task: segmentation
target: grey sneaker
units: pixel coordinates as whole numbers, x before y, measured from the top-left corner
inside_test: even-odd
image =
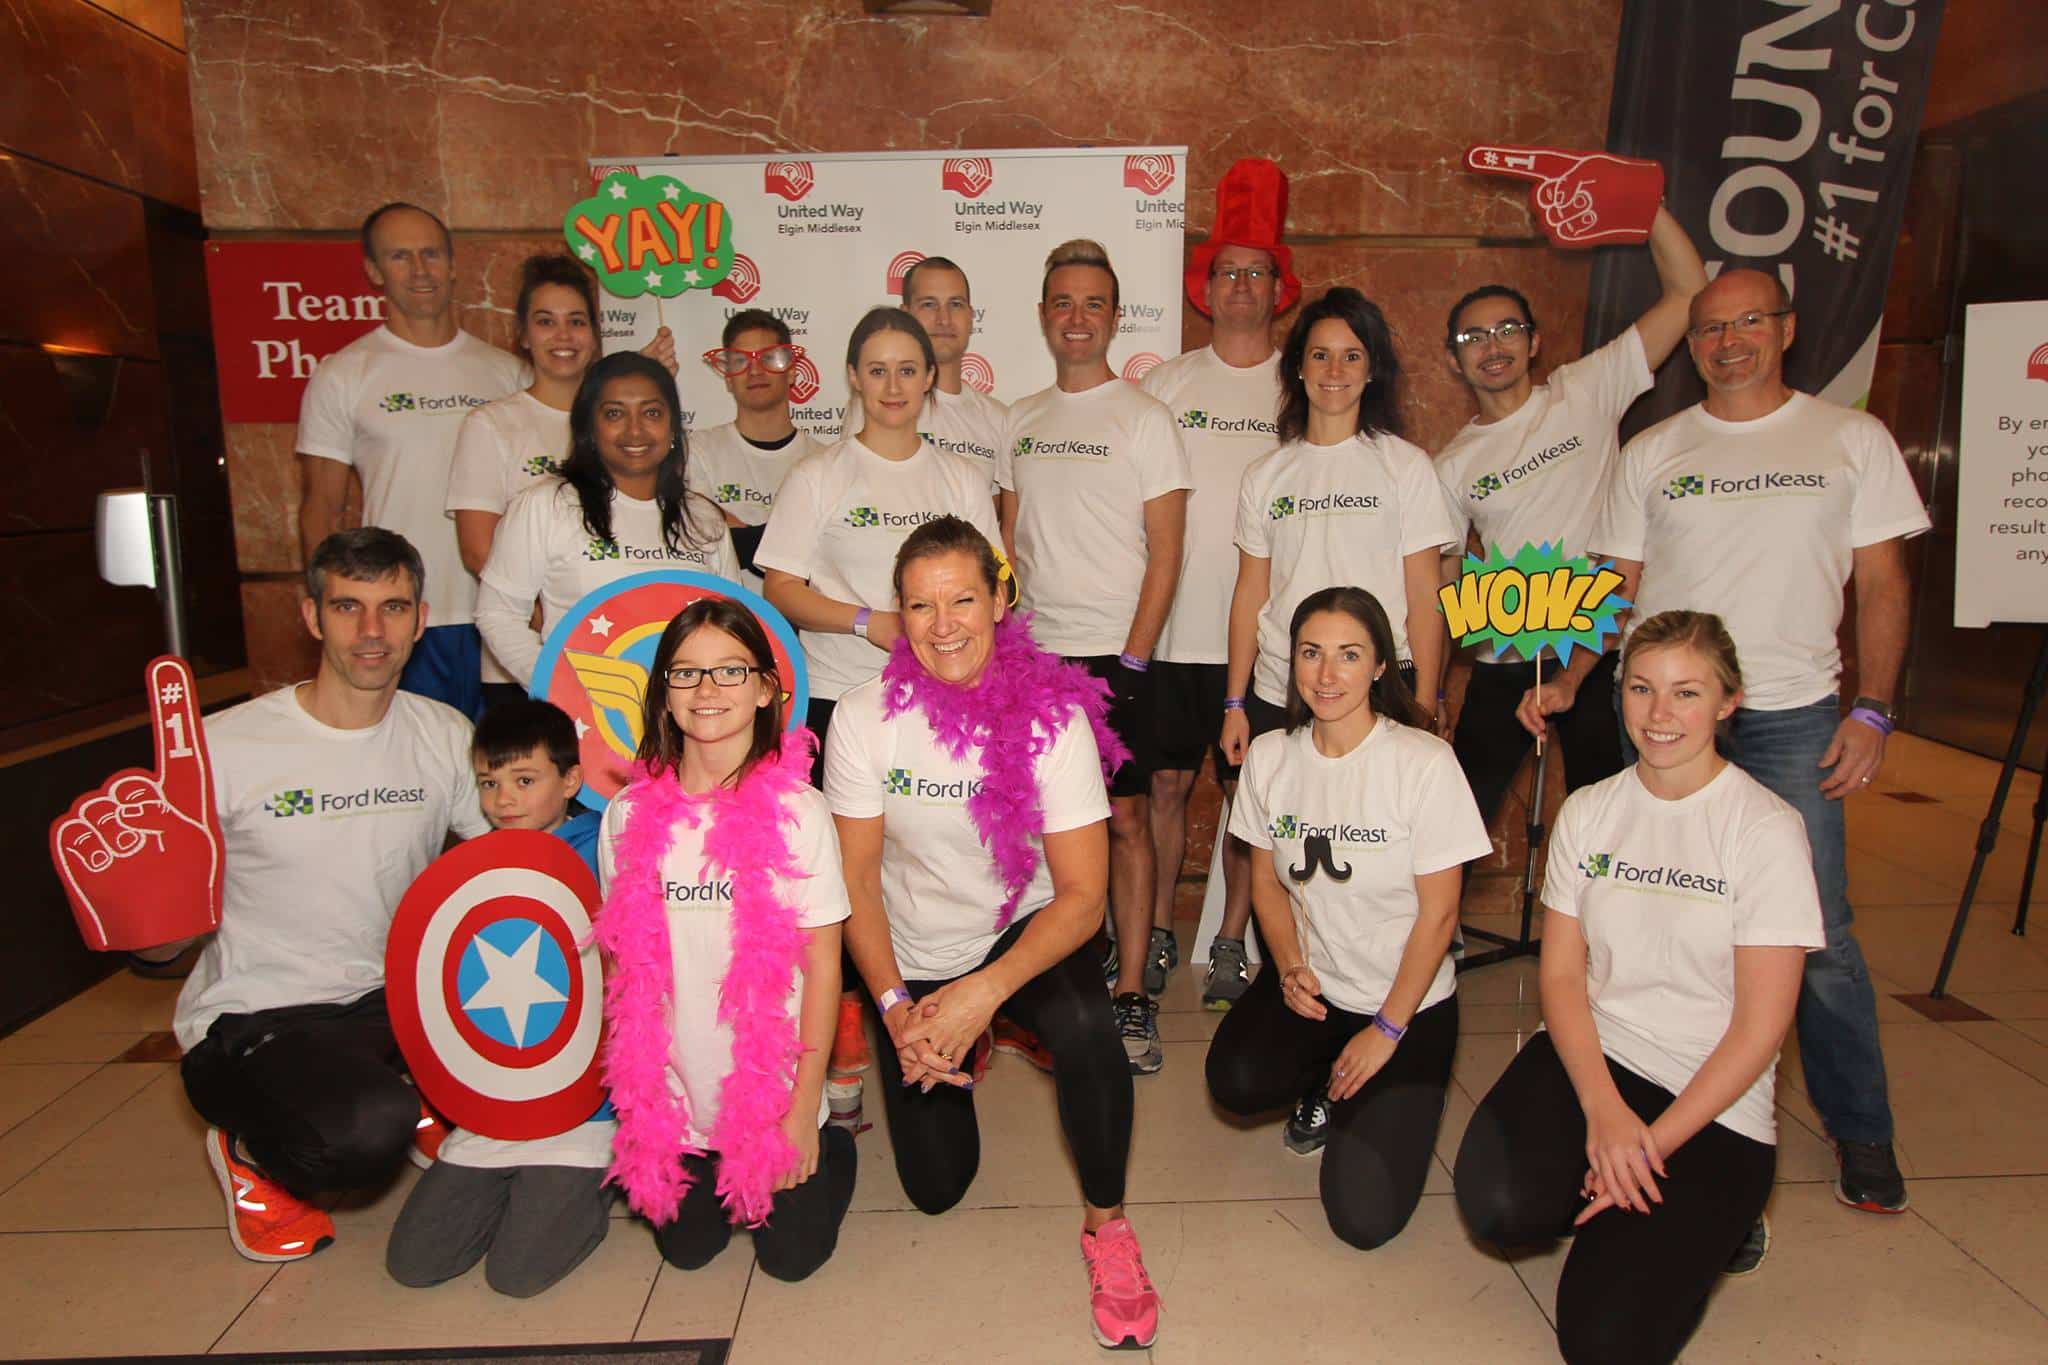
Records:
[[[1248,960],[1243,940],[1218,937],[1212,941],[1207,977],[1202,1002],[1205,1009],[1226,1012],[1247,989],[1249,977]]]
[[[1297,1155],[1311,1155],[1326,1144],[1331,1118],[1331,1103],[1324,1088],[1320,1086],[1304,1096],[1286,1122],[1283,1136],[1286,1147]]]
[[[1163,1059],[1156,1020],[1157,1004],[1143,994],[1133,992],[1115,996],[1113,1004],[1124,1049],[1133,1074],[1152,1074],[1161,1070]]]
[[[1723,1268],[1722,1274],[1727,1277],[1741,1277],[1754,1273],[1762,1264],[1768,1252],[1771,1238],[1767,1214],[1761,1213],[1741,1245]]]
[[[1163,996],[1172,973],[1179,965],[1180,955],[1176,936],[1172,931],[1153,927],[1150,932],[1147,956],[1143,971],[1143,988],[1146,994],[1155,999]]]

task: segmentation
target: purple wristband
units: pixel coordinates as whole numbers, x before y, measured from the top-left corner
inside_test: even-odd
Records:
[[[1383,1015],[1375,1013],[1370,1022],[1372,1027],[1397,1043],[1404,1037],[1407,1030],[1405,1026],[1398,1026],[1385,1019]]]
[[[1147,671],[1149,667],[1149,660],[1134,655],[1128,652],[1122,652],[1119,657],[1119,664],[1124,668],[1130,671],[1142,673]]]
[[[867,631],[873,612],[871,608],[862,607],[857,610],[851,626],[851,634],[863,638],[867,638]]]
[[[1894,724],[1879,712],[1863,707],[1858,707],[1851,710],[1849,717],[1877,730],[1880,734],[1888,737],[1894,731]]]
[[[1241,696],[1234,696],[1223,699],[1222,708],[1225,712],[1243,712],[1246,708],[1245,698]]]

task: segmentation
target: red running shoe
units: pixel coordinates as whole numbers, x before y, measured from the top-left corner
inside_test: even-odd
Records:
[[[206,1136],[207,1155],[226,1199],[228,1233],[236,1251],[249,1260],[268,1263],[288,1262],[306,1258],[332,1243],[336,1231],[327,1213],[296,1198],[249,1164],[235,1157],[231,1135],[210,1126]]]

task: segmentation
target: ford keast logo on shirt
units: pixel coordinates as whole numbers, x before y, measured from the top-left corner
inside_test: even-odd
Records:
[[[428,795],[426,787],[396,787],[373,785],[349,792],[317,792],[310,788],[284,789],[264,802],[263,809],[280,819],[310,814],[325,818],[376,814],[394,810],[416,810],[424,805]]]
[[[1667,895],[1674,895],[1689,899],[1716,901],[1725,900],[1728,895],[1728,884],[1725,878],[1693,872],[1671,865],[1650,865],[1631,862],[1615,853],[1587,854],[1579,863],[1579,870],[1590,878],[1602,878]]]
[[[404,392],[392,392],[376,403],[378,409],[387,414],[411,413],[416,412],[430,413],[469,409],[482,406],[487,400],[465,393],[433,395]]]
[[[263,808],[277,818],[286,818],[297,815],[311,813],[313,809],[313,792],[309,789],[284,789],[263,803]]]
[[[1704,482],[1699,476],[1687,474],[1678,476],[1669,481],[1662,491],[1664,497],[1669,501],[1704,493]]]
[[[888,770],[885,776],[885,795],[910,798],[926,805],[959,805],[979,793],[983,785],[980,778],[963,778],[946,781],[936,781],[917,777],[912,769],[897,767]]]

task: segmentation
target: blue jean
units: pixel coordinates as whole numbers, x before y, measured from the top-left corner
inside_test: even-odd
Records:
[[[1738,708],[1719,747],[1724,755],[1801,814],[1810,843],[1827,947],[1808,954],[1796,1020],[1808,1096],[1835,1140],[1890,1143],[1894,1129],[1875,1011],[1875,994],[1860,946],[1852,932],[1853,913],[1847,898],[1846,833],[1842,802],[1822,797],[1818,787],[1826,773],[1819,763],[1842,719],[1837,697],[1831,696],[1809,705],[1778,711]],[[1638,757],[1623,728],[1622,741],[1625,759],[1632,764]]]

